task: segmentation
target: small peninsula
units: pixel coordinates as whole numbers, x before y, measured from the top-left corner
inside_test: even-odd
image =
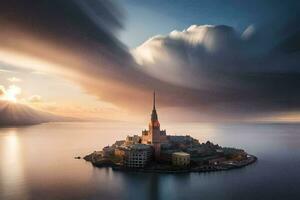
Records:
[[[161,130],[156,109],[155,100],[155,91],[153,97],[153,108],[148,130],[143,130],[141,135],[127,136],[125,140],[116,141],[113,145],[104,147],[101,151],[96,151],[84,157],[85,160],[90,162],[97,167],[111,167],[115,170],[146,172],[175,173],[190,172],[203,172],[227,170],[243,167],[256,162],[257,158],[254,156],[249,154],[242,149],[231,148],[227,147],[222,147],[209,141],[201,143],[196,139],[188,135],[182,136],[167,135],[165,130]]]

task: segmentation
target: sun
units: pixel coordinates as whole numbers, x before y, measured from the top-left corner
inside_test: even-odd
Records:
[[[17,97],[21,92],[21,88],[17,86],[13,85],[10,85],[6,91],[3,99],[16,103],[17,101]]]

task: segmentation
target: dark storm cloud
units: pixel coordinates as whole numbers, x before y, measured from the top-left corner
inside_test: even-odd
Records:
[[[199,110],[203,107],[211,112],[219,110],[222,113],[241,114],[252,115],[266,113],[271,113],[300,110],[300,94],[299,90],[300,84],[300,70],[299,66],[300,60],[298,34],[299,36],[299,27],[289,27],[288,32],[282,31],[291,21],[287,20],[283,25],[271,34],[267,35],[261,30],[252,27],[251,33],[244,33],[240,34],[231,27],[225,26],[192,26],[186,30],[182,31],[173,31],[167,36],[157,36],[150,39],[135,50],[134,54],[138,62],[142,65],[141,70],[159,79],[192,90],[186,94],[186,98],[194,102],[186,101],[186,106],[194,104],[199,106]]]
[[[6,28],[0,34],[1,47],[28,53],[34,56],[63,65],[55,72],[60,74],[60,70],[66,69],[80,74],[80,77],[61,71],[62,75],[73,80],[82,86],[88,92],[130,110],[139,109],[144,109],[146,104],[150,103],[149,91],[156,89],[161,93],[159,97],[160,103],[166,106],[190,108],[200,114],[206,113],[214,115],[249,116],[299,110],[300,106],[300,94],[298,90],[300,86],[299,59],[299,3],[292,1],[285,3],[284,10],[278,14],[279,7],[273,17],[263,23],[251,25],[244,33],[237,32],[233,27],[223,25],[217,26],[193,26],[184,31],[175,31],[166,36],[158,36],[149,40],[133,51],[134,59],[126,47],[116,38],[116,32],[122,28],[122,20],[125,14],[110,1],[100,0],[91,0],[87,1],[75,0],[64,1],[60,0],[13,0],[2,2],[0,8],[0,26]],[[286,8],[291,8],[289,13]]]
[[[122,10],[115,5],[113,1],[105,0],[70,0],[66,1],[56,0],[14,0],[2,2],[0,8],[0,23],[1,27],[6,27],[0,32],[1,44],[1,48],[27,53],[35,57],[59,64],[70,72],[81,73],[79,78],[56,69],[58,74],[62,73],[67,77],[73,79],[87,89],[87,91],[105,98],[110,88],[110,94],[121,92],[125,92],[122,87],[133,85],[135,89],[141,87],[145,88],[144,81],[150,78],[140,73],[133,67],[135,63],[128,49],[116,38],[116,34],[122,27],[122,23],[124,16]],[[103,91],[97,87],[104,87]]]
[[[98,44],[99,46],[98,50],[100,54],[102,50],[108,57],[114,55],[114,59],[118,58],[123,61],[129,57],[125,46],[116,39],[113,33],[122,27],[121,19],[123,18],[123,14],[111,1],[103,0],[91,0],[87,1],[77,0],[67,0],[69,1],[53,0],[50,1],[46,0],[13,0],[1,2],[0,10],[1,14],[0,18],[1,26],[5,27],[4,32],[11,30],[14,30],[28,33],[33,37],[40,38],[50,41],[58,46],[62,44],[66,47],[72,48],[77,47],[88,48],[88,45],[95,44],[90,47],[95,48]],[[4,43],[6,38],[1,38]],[[13,45],[17,44],[9,44]]]
[[[17,27],[21,30],[27,30],[36,35],[36,36],[40,35],[54,39],[58,41],[70,40],[74,42],[75,39],[98,41],[103,45],[111,46],[115,46],[118,44],[116,39],[110,34],[107,32],[111,32],[122,27],[120,21],[121,15],[121,11],[116,10],[111,2],[108,6],[109,1],[103,1],[92,0],[88,1],[72,0],[68,1],[52,0],[51,1],[43,0],[38,1],[34,0],[14,0],[10,1],[1,2],[1,23],[9,28],[12,27]]]
[[[145,104],[144,99],[152,92],[154,87],[153,83],[159,87],[159,81],[143,73],[139,72],[135,66],[136,64],[126,46],[121,43],[116,36],[118,31],[122,28],[122,22],[124,18],[123,12],[112,1],[106,0],[70,0],[66,1],[56,0],[13,0],[3,2],[0,7],[0,26],[6,28],[0,32],[0,57],[2,52],[7,52],[18,55],[24,53],[34,59],[44,60],[54,65],[50,68],[38,63],[37,66],[25,66],[36,70],[53,72],[72,80],[77,84],[81,85],[88,93],[98,96],[102,100],[110,101],[115,104],[123,108],[131,110],[139,110],[144,109]],[[23,63],[15,62],[19,60],[13,57],[11,60],[7,60],[2,61],[5,65],[23,67]],[[150,103],[150,99],[145,101]]]

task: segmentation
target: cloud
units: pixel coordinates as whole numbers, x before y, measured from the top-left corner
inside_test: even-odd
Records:
[[[299,59],[291,57],[293,55],[285,55],[270,51],[266,44],[251,39],[255,33],[253,26],[248,27],[244,33],[240,34],[231,27],[222,25],[218,26],[206,25],[191,25],[188,29],[181,31],[172,31],[168,36],[154,36],[132,51],[133,56],[140,65],[139,69],[148,74],[163,81],[167,81],[173,84],[198,89],[225,87],[234,87],[239,88],[237,83],[243,74],[247,74],[281,72],[292,72],[296,70]],[[276,58],[271,56],[276,54]]]
[[[232,27],[224,25],[194,25],[182,31],[176,30],[165,36],[160,35],[152,37],[140,46],[131,51],[119,41],[116,34],[123,26],[124,15],[120,9],[109,1],[92,1],[74,0],[67,1],[55,0],[50,1],[42,0],[38,1],[28,0],[10,0],[2,4],[0,8],[0,25],[7,28],[0,32],[0,61],[19,67],[37,71],[57,74],[71,80],[82,87],[87,92],[126,110],[134,115],[139,111],[150,110],[147,105],[151,105],[151,90],[156,89],[159,94],[158,99],[161,107],[174,107],[188,111],[188,115],[181,114],[183,118],[190,116],[198,120],[202,116],[225,117],[232,116],[238,119],[242,116],[249,117],[293,110],[299,110],[300,94],[298,90],[300,85],[299,64],[299,29],[296,25],[298,17],[289,18],[285,21],[279,20],[271,26],[266,24],[258,26],[250,25],[242,34]]]
[[[12,73],[12,71],[3,69],[0,69],[0,73]]]
[[[255,33],[255,26],[253,25],[249,25],[251,26],[248,26],[242,34],[241,37],[246,40],[249,40],[252,36],[253,38],[253,36]]]
[[[212,84],[224,84],[223,80],[218,80],[223,83],[218,83],[207,78],[208,74],[219,69],[223,70],[225,65],[228,71],[233,70],[244,57],[243,52],[244,42],[237,34],[232,27],[226,26],[219,26],[205,25],[201,26],[193,25],[187,29],[182,31],[172,31],[168,36],[156,36],[151,38],[140,46],[133,50],[133,54],[137,62],[141,65],[139,68],[146,73],[163,81],[167,81],[173,84],[199,89],[208,87]]]
[[[153,77],[182,89],[185,88],[184,99],[185,106],[191,105],[198,106],[200,109],[204,107],[210,112],[217,112],[231,114],[242,113],[246,115],[285,111],[293,109],[299,109],[300,92],[296,92],[300,86],[300,71],[298,67],[300,60],[299,53],[287,54],[278,49],[276,44],[271,49],[268,43],[263,43],[255,32],[254,27],[248,27],[242,35],[236,31],[231,27],[222,25],[221,26],[203,25],[202,26],[192,25],[188,29],[181,31],[176,30],[165,36],[154,36],[131,52],[139,64],[138,69]],[[278,36],[279,43],[284,39]]]
[[[4,86],[0,85],[0,98],[4,96],[6,92],[6,90]]]
[[[21,82],[21,79],[15,77],[11,77],[7,79],[8,81],[13,82]]]
[[[4,86],[0,85],[0,98],[1,100],[12,101],[16,102],[17,98],[17,96],[21,94],[22,90],[21,88],[15,85],[9,85],[6,89]]]
[[[28,100],[30,103],[38,103],[42,102],[42,97],[39,95],[33,95],[29,97]]]
[[[7,28],[0,33],[1,48],[0,46],[0,60],[6,64],[12,66],[59,75],[71,80],[83,87],[89,93],[97,96],[102,99],[112,101],[114,104],[125,108],[127,104],[132,104],[132,98],[139,96],[143,98],[148,91],[154,89],[148,85],[154,79],[145,74],[140,72],[134,67],[136,64],[126,46],[119,41],[115,35],[122,27],[122,22],[124,18],[121,10],[111,1],[99,1],[93,0],[89,1],[79,0],[62,1],[58,0],[48,1],[42,0],[37,2],[29,0],[14,0],[6,1],[0,8],[0,25]],[[14,15],[10,15],[13,11]]]

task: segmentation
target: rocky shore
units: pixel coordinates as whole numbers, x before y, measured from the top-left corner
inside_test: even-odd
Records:
[[[254,163],[258,160],[256,156],[247,154],[247,158],[239,161],[232,161],[228,160],[217,164],[202,165],[200,166],[191,164],[190,166],[186,167],[176,167],[168,163],[161,163],[153,162],[149,164],[143,168],[129,168],[125,167],[120,163],[112,161],[110,158],[103,158],[98,156],[100,155],[95,152],[84,157],[83,159],[87,161],[92,163],[93,166],[100,168],[106,167],[110,167],[114,170],[123,171],[133,172],[152,173],[186,173],[195,172],[199,173],[210,172],[230,170],[244,167]]]
[[[199,173],[212,172],[229,170],[241,168],[254,163],[257,161],[257,157],[253,156],[254,155],[249,155],[249,158],[243,162],[231,164],[210,165],[205,165],[200,167],[180,168],[175,168],[172,166],[163,167],[155,166],[149,166],[145,168],[139,169],[127,168],[122,166],[114,165],[116,166],[111,166],[113,170],[126,171],[140,172],[149,173],[186,173],[195,172]]]

